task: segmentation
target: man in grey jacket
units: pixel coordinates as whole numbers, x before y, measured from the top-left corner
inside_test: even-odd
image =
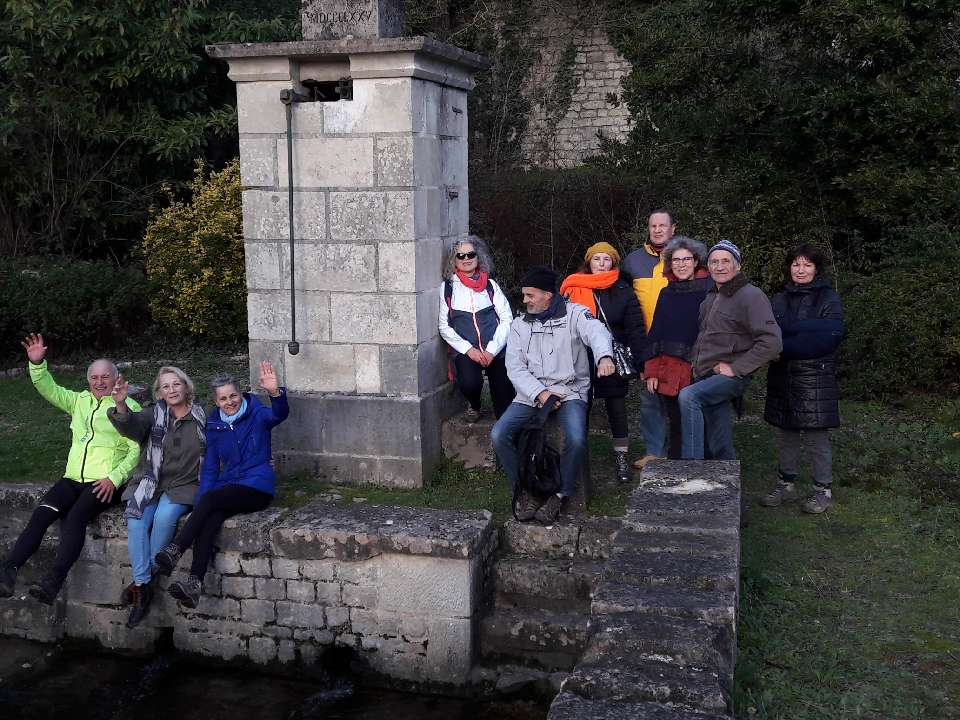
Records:
[[[682,458],[687,459],[703,459],[705,442],[712,459],[735,459],[730,401],[742,395],[756,370],[777,358],[782,349],[781,333],[767,296],[741,273],[741,257],[739,249],[728,240],[721,240],[708,251],[707,265],[716,286],[701,304],[699,312],[699,333],[693,349],[693,383],[680,391],[678,398],[681,413],[682,435]]]
[[[546,524],[557,519],[564,499],[572,495],[576,476],[586,450],[586,428],[590,375],[588,347],[592,350],[599,378],[616,372],[612,357],[612,338],[603,323],[593,318],[585,307],[565,300],[556,290],[557,275],[549,268],[534,268],[521,279],[526,314],[512,321],[506,348],[506,366],[508,375],[516,391],[516,398],[494,426],[491,435],[494,448],[514,489],[519,479],[519,456],[516,440],[523,427],[551,395],[560,400],[556,405],[565,440],[560,462],[561,490],[541,504],[524,492],[518,500],[517,519],[524,521],[533,519]]]

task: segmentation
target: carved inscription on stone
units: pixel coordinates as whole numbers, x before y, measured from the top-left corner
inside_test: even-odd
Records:
[[[304,40],[320,39],[325,40],[350,37],[359,38],[398,37],[403,33],[403,0],[303,0],[301,14]]]

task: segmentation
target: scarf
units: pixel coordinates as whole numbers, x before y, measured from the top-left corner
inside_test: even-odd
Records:
[[[613,285],[619,277],[620,271],[616,268],[602,273],[578,273],[568,276],[561,285],[560,293],[572,301],[588,308],[593,317],[597,317],[597,311],[594,290],[606,289]]]
[[[468,288],[475,292],[480,292],[485,290],[488,282],[488,272],[479,272],[476,276],[472,277],[458,270],[457,269],[456,273],[462,283]]]
[[[163,460],[163,441],[166,434],[170,415],[169,408],[165,402],[159,401],[154,405],[153,422],[151,429],[149,445],[147,451],[149,462],[134,492],[134,497],[127,501],[124,513],[124,517],[138,519],[142,518],[144,510],[152,501],[157,488],[160,468]],[[196,423],[196,429],[202,444],[205,445],[205,431],[206,415],[200,404],[192,404],[189,411]]]
[[[527,313],[524,314],[524,319],[528,322],[538,321],[543,323],[553,318],[564,304],[563,296],[558,293],[554,293],[552,297],[551,302],[547,309],[537,314]]]
[[[247,408],[247,401],[244,397],[240,408],[234,415],[226,415],[221,409],[219,412],[221,420],[231,426],[235,421],[241,417]]]

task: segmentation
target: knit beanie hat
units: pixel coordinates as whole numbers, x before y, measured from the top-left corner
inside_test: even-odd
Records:
[[[589,263],[593,256],[599,253],[606,253],[612,258],[615,264],[619,265],[621,261],[621,257],[615,248],[607,242],[598,242],[588,248],[584,256],[584,261]]]
[[[722,239],[710,248],[707,254],[707,258],[709,259],[710,255],[716,251],[721,250],[729,252],[735,259],[738,265],[742,264],[741,255],[739,248],[729,240]]]
[[[530,269],[521,279],[521,287],[533,287],[545,291],[555,293],[557,284],[557,276],[555,272],[547,267],[541,266]]]

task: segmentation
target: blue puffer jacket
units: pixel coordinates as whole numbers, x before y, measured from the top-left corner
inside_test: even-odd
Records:
[[[271,407],[264,406],[251,393],[243,393],[248,405],[242,416],[231,425],[221,420],[219,411],[216,407],[209,413],[206,426],[206,453],[200,476],[200,484],[196,499],[197,503],[206,492],[223,486],[234,484],[244,485],[271,495],[275,494],[275,474],[271,465],[271,429],[287,418],[289,410],[285,388],[280,388],[280,396],[271,399]]]

